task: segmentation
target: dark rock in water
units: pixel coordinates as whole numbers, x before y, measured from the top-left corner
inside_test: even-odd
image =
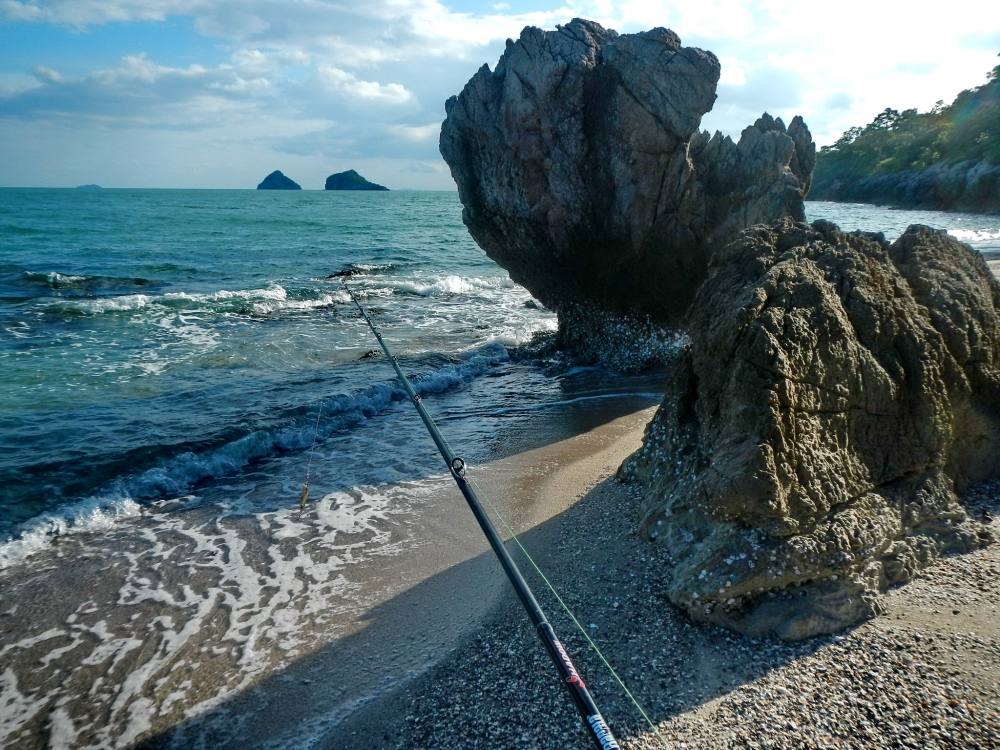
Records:
[[[276,170],[268,175],[257,187],[258,190],[301,190],[300,185],[284,175],[281,171]]]
[[[701,116],[712,108],[721,67],[713,53],[683,46],[675,33],[663,28],[622,36],[593,22],[577,19],[553,32],[526,27],[517,42],[509,42],[494,71],[483,65],[458,96],[448,99],[439,147],[458,185],[466,226],[486,252],[559,317],[562,342],[627,369],[657,362],[665,350],[617,338],[639,336],[680,318],[705,274],[711,252],[747,226],[788,216],[804,220],[803,194],[807,190],[816,152],[808,130],[799,117],[788,126],[766,114],[743,132],[739,142],[698,132]],[[631,351],[618,351],[623,342]]]
[[[378,358],[382,356],[382,351],[375,349],[371,349],[361,356],[359,359],[362,360]]]
[[[325,190],[348,190],[371,191],[389,191],[387,187],[370,182],[353,169],[347,171],[331,175],[326,179]]]
[[[986,542],[982,527],[969,519],[955,495],[971,483],[1000,474],[1000,287],[979,255],[941,231],[914,225],[890,246],[880,234],[842,233],[828,221],[807,225],[786,220],[749,230],[716,255],[690,310],[691,344],[680,359],[663,404],[647,429],[643,447],[623,464],[619,476],[640,481],[646,490],[643,534],[668,546],[676,560],[666,579],[670,599],[698,619],[720,623],[754,635],[774,632],[789,640],[831,632],[878,613],[880,591],[906,581],[940,554],[970,550]]]

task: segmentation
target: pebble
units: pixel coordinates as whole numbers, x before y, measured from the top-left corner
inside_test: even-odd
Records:
[[[941,560],[908,585],[886,596],[887,615],[840,634],[795,643],[745,637],[717,627],[693,622],[664,600],[655,570],[670,563],[665,550],[637,538],[632,527],[639,500],[628,487],[608,479],[561,516],[559,529],[533,552],[563,597],[586,623],[595,641],[655,722],[664,746],[547,594],[538,597],[624,750],[746,748],[750,749],[927,748],[946,750],[1000,748],[1000,545]],[[576,713],[513,594],[467,644],[406,688],[397,724],[385,730],[385,748],[591,748]],[[1000,482],[964,497],[972,512],[978,502],[993,519],[1000,518]],[[934,615],[934,602],[955,615],[954,600],[978,616],[970,620]],[[337,749],[370,746],[368,737],[336,744]],[[376,703],[370,710],[384,723],[387,712]],[[577,539],[601,539],[601,544],[578,546]],[[1000,520],[989,521],[999,539]],[[582,557],[570,557],[569,549],[583,550]]]

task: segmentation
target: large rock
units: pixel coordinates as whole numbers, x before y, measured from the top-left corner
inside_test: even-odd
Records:
[[[690,309],[691,345],[681,357],[664,402],[647,429],[643,447],[623,465],[620,475],[645,484],[644,535],[669,546],[675,562],[667,577],[668,598],[698,618],[724,624],[752,634],[774,632],[789,639],[830,632],[879,612],[879,592],[906,581],[940,553],[969,550],[984,542],[980,525],[968,519],[955,494],[968,484],[1000,473],[1000,287],[979,255],[942,232],[915,225],[890,246],[880,234],[843,234],[827,222],[807,225],[786,220],[767,227],[755,227],[715,255],[707,278]]]
[[[593,22],[576,19],[552,32],[526,27],[517,42],[509,42],[494,71],[483,65],[458,96],[447,101],[439,147],[458,185],[465,222],[474,238],[513,278],[559,314],[563,341],[598,356],[610,353],[624,367],[658,359],[659,345],[636,345],[653,327],[679,319],[703,277],[711,250],[751,224],[788,216],[804,220],[802,200],[815,159],[815,147],[800,117],[789,126],[766,115],[744,131],[739,141],[698,132],[701,116],[712,108],[721,67],[713,53],[682,46],[676,34],[663,28],[622,36]],[[631,341],[632,353],[619,357],[618,342]]]

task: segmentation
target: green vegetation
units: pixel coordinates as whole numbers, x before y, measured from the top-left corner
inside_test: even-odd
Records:
[[[888,107],[865,127],[854,127],[846,131],[834,144],[823,147],[818,155],[811,197],[838,200],[880,200],[879,192],[889,192],[886,202],[906,203],[886,176],[907,174],[912,183],[913,175],[931,169],[936,174],[941,173],[945,165],[968,164],[1000,165],[1000,64],[988,73],[986,84],[961,92],[949,106],[940,101],[928,112],[918,113],[916,109],[900,111]]]
[[[988,74],[988,82],[981,86],[961,92],[949,106],[940,101],[928,112],[919,114],[915,108],[901,111],[887,108],[865,127],[851,127],[834,144],[821,148],[817,167],[847,175],[860,175],[926,168],[934,163],[973,160],[1000,163],[1000,64]]]

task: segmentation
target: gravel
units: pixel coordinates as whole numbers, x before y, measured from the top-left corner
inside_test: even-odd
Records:
[[[634,536],[639,500],[633,489],[607,478],[565,512],[520,537],[659,728],[660,742],[534,575],[528,578],[623,748],[963,748],[1000,748],[1000,545],[939,561],[908,586],[888,592],[885,615],[840,634],[797,643],[748,638],[714,626],[693,623],[663,599],[657,573],[670,565],[665,551]],[[388,698],[363,708],[327,739],[335,748],[586,748],[590,743],[542,648],[512,594],[469,640],[432,669]],[[1000,533],[1000,482],[971,490],[964,499],[974,516]]]

